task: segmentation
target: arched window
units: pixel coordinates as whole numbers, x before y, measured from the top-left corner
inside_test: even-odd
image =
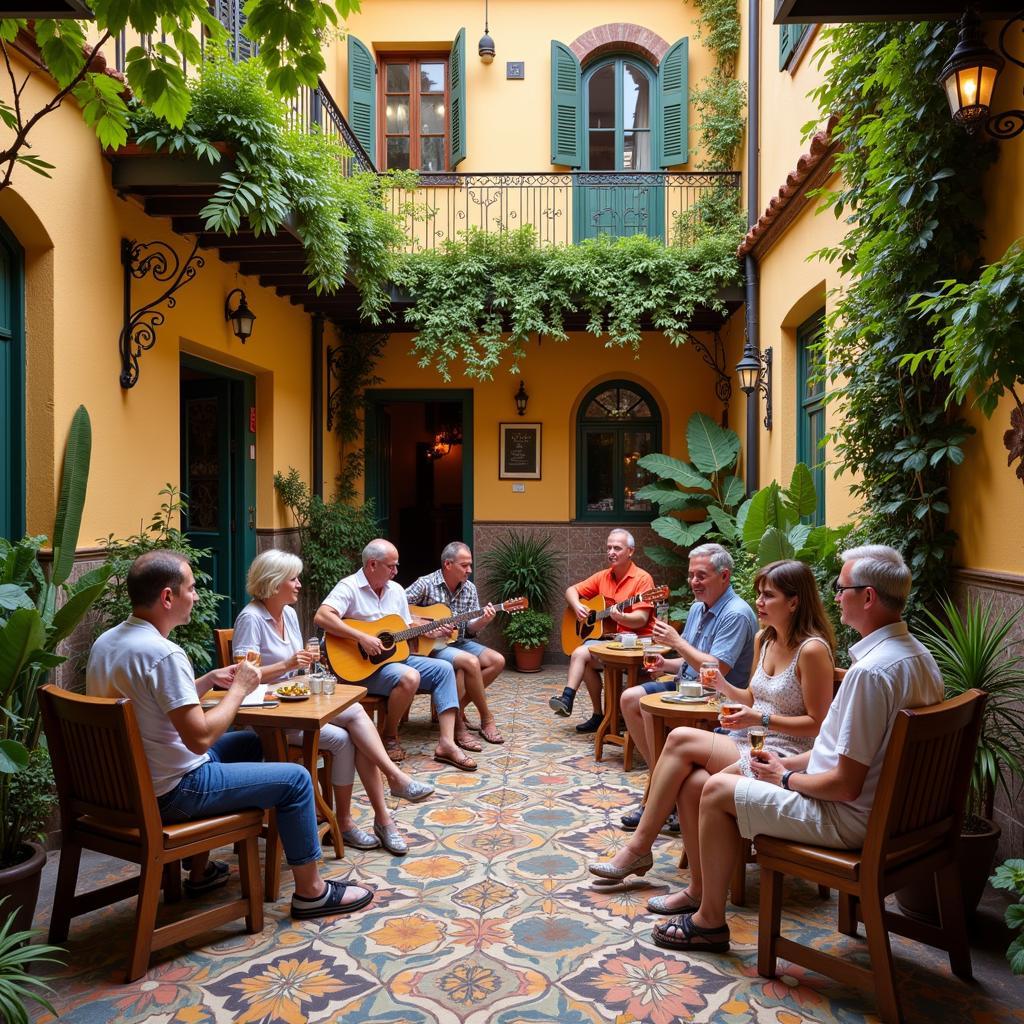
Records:
[[[661,450],[661,419],[658,407],[648,392],[633,382],[613,381],[600,384],[588,393],[581,404],[577,424],[577,519],[604,521],[649,521],[655,510],[651,502],[636,499],[636,492],[653,478],[637,464],[640,457]]]
[[[657,122],[652,117],[652,104],[657,91],[657,80],[653,71],[640,59],[633,57],[613,57],[591,66],[583,74],[584,98],[584,128],[585,134],[584,169],[592,171],[650,171],[656,169],[657,153],[652,128]]]

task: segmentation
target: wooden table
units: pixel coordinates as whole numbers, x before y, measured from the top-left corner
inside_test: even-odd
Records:
[[[236,714],[233,724],[253,727],[260,737],[265,759],[287,762],[289,758],[286,733],[290,730],[301,730],[303,734],[303,761],[311,777],[318,819],[322,819],[321,836],[331,833],[336,856],[341,858],[344,848],[336,816],[325,800],[319,782],[317,768],[320,729],[347,708],[360,701],[366,693],[365,687],[339,683],[333,696],[311,695],[306,701],[282,702],[275,708],[241,706]],[[266,847],[265,901],[276,901],[279,895],[281,854],[276,815],[271,812]],[[268,690],[267,699],[275,699]]]
[[[655,765],[662,752],[668,733],[673,729],[680,726],[689,726],[710,731],[719,726],[720,707],[703,702],[682,703],[669,703],[662,700],[663,693],[647,694],[640,699],[641,712],[652,718],[654,746],[652,752]],[[653,775],[654,764],[650,768]]]
[[[625,771],[631,770],[633,742],[626,731],[620,731],[620,698],[624,689],[637,685],[645,648],[639,644],[634,648],[613,647],[610,643],[593,644],[590,649],[602,664],[604,670],[603,690],[604,716],[595,736],[595,759],[600,763],[603,753],[603,744],[608,743],[623,747]],[[653,645],[650,649],[663,654],[669,650],[665,646]]]

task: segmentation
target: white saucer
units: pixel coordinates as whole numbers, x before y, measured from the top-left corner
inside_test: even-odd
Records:
[[[666,693],[661,696],[662,702],[686,704],[703,704],[707,703],[707,698],[703,696],[685,696],[674,693]]]

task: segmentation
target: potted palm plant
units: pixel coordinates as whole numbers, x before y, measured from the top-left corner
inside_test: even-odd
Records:
[[[0,898],[12,895],[12,907],[18,911],[14,927],[21,932],[31,927],[45,854],[38,841],[51,805],[52,777],[45,749],[40,747],[41,722],[36,693],[53,669],[67,659],[56,653],[59,644],[70,635],[103,590],[110,572],[108,567],[97,568],[70,582],[85,496],[91,448],[91,428],[87,412],[81,405],[74,415],[65,450],[59,500],[52,541],[53,559],[48,577],[36,559],[44,537],[27,537],[13,544],[0,538]]]
[[[481,563],[492,591],[496,591],[501,601],[524,596],[529,602],[529,610],[508,617],[503,628],[503,637],[514,653],[517,669],[521,671],[539,671],[545,647],[554,622],[548,613],[557,585],[558,558],[552,550],[550,536],[535,536],[511,530],[481,557]]]
[[[1006,615],[993,609],[991,605],[968,599],[962,614],[948,597],[941,602],[940,615],[925,610],[925,621],[915,632],[934,657],[942,673],[947,700],[976,687],[988,694],[973,769],[961,839],[961,885],[967,914],[975,912],[993,865],[1001,830],[992,819],[996,792],[1000,787],[1012,800],[1011,780],[1019,780],[1024,774],[1024,658],[1011,650],[1016,644],[1008,638],[1020,618],[1021,610]],[[897,892],[901,908],[912,915],[934,920],[938,917],[934,888],[930,879]]]
[[[36,936],[33,931],[15,930],[15,923],[19,913],[15,910],[9,910],[0,928],[0,1019],[14,1024],[29,1024],[27,1002],[35,1002],[52,1015],[58,1015],[44,994],[52,991],[45,978],[34,973],[34,969],[43,964],[62,964],[55,954],[64,953],[60,947],[30,942]],[[2,910],[6,897],[0,900]]]

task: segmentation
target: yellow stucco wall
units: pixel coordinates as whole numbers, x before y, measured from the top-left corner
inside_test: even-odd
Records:
[[[26,248],[27,334],[27,523],[30,533],[48,533],[52,526],[61,453],[72,414],[79,403],[87,405],[93,424],[93,450],[88,499],[80,537],[83,548],[112,532],[118,535],[135,532],[158,506],[158,490],[168,482],[179,483],[179,357],[184,351],[257,377],[258,432],[257,436],[258,526],[289,525],[273,495],[272,472],[294,464],[308,480],[310,472],[310,319],[298,308],[259,285],[255,279],[237,277],[233,265],[220,262],[215,252],[206,252],[204,269],[178,293],[176,307],[168,310],[155,347],[142,355],[139,384],[127,392],[119,386],[118,338],[122,322],[121,237],[168,242],[183,258],[192,246],[170,230],[169,220],[146,216],[134,201],[120,199],[111,187],[111,169],[73,102],[69,101],[33,128],[33,151],[57,165],[49,180],[19,168],[10,189],[0,192],[0,215]],[[243,287],[258,319],[252,339],[242,347],[223,318],[225,295],[235,286]],[[31,108],[53,95],[50,81],[38,78],[29,85],[23,101]],[[133,286],[133,306],[158,295],[161,288],[148,279]]]
[[[362,12],[348,19],[349,31],[376,53],[415,48],[447,53],[460,27],[466,28],[467,155],[457,171],[542,171],[551,169],[550,124],[551,81],[550,42],[556,40],[568,45],[587,30],[606,24],[625,22],[645,27],[658,34],[670,45],[685,36],[689,37],[690,89],[712,68],[712,61],[693,31],[694,9],[690,4],[660,0],[635,0],[627,6],[605,0],[568,0],[558,3],[536,0],[490,5],[490,32],[498,52],[492,65],[484,65],[477,56],[477,42],[483,34],[483,5],[477,0],[449,0],[440,7],[415,0],[381,0],[364,4]],[[346,43],[335,45],[336,97],[343,112],[348,113]],[[505,78],[505,61],[525,61],[525,80],[511,82]],[[690,128],[691,168],[695,164],[696,133]]]
[[[580,402],[590,388],[605,380],[623,379],[641,384],[656,400],[662,415],[662,450],[681,458],[686,456],[685,427],[689,414],[699,410],[719,420],[723,409],[713,393],[715,376],[696,351],[686,346],[674,348],[659,334],[644,334],[639,361],[628,350],[608,349],[588,335],[572,335],[567,343],[544,341],[540,349],[532,348],[521,365],[521,375],[530,397],[524,421],[542,423],[542,479],[525,481],[525,492],[513,492],[511,480],[498,480],[499,423],[518,421],[513,397],[520,378],[500,369],[492,382],[471,381],[459,374],[446,384],[434,372],[420,370],[409,356],[411,335],[394,335],[377,369],[387,388],[472,388],[474,392],[474,518],[478,521],[566,521],[576,518],[576,480],[575,451],[576,419]],[[733,366],[739,357],[739,347],[731,343],[726,354],[726,365]],[[742,425],[732,418],[731,426],[742,433]]]
[[[972,409],[966,410],[968,419],[978,432],[965,444],[966,462],[952,474],[951,523],[960,536],[955,562],[971,568],[1018,574],[1024,573],[1024,550],[1017,530],[1007,526],[1018,523],[1024,510],[1024,485],[1015,475],[1016,465],[1007,467],[1007,453],[1002,440],[1015,402],[1008,395],[989,420]],[[986,216],[983,255],[986,261],[998,259],[1013,242],[1024,237],[1024,204],[1021,197],[1021,183],[1024,179],[1024,136],[999,143],[999,159],[985,181]],[[1024,88],[1024,72],[1008,62],[993,96],[993,111],[1019,106]],[[989,43],[993,46],[995,33],[989,29]],[[1024,390],[1018,385],[1018,394],[1024,400]],[[976,144],[965,138],[966,145]]]

